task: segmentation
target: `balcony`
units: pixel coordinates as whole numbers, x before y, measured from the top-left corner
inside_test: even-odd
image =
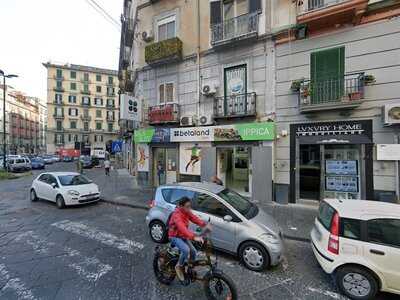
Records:
[[[88,84],[90,84],[92,82],[88,79],[90,78],[86,78],[82,77],[80,81],[83,83]]]
[[[363,102],[364,94],[364,73],[353,73],[344,75],[342,78],[338,78],[327,80],[310,82],[310,80],[304,80],[300,83],[300,87],[298,92],[300,112],[304,113],[315,112],[327,110],[347,110],[357,108]]]
[[[63,87],[55,87],[52,89],[56,92],[60,92],[63,93],[65,91]]]
[[[81,90],[81,94],[88,95],[90,95],[92,93],[88,90]]]
[[[246,117],[254,117],[256,114],[256,93],[246,93],[244,94],[240,94],[228,96],[216,97],[214,105],[214,118],[223,118]]]
[[[367,10],[368,0],[304,0],[302,5],[298,6],[297,20],[298,24],[307,24],[309,29],[319,29],[330,26],[333,26],[337,24],[356,23],[361,19],[362,14]]]
[[[54,119],[64,119],[64,114],[59,115],[61,114],[53,114]]]
[[[159,124],[174,123],[178,123],[180,114],[179,113],[179,105],[174,103],[172,104],[163,104],[150,107],[149,108],[148,114],[149,124]]]
[[[252,13],[246,14],[233,18],[226,20],[221,23],[213,24],[211,27],[211,43],[214,47],[221,46],[235,42],[243,40],[252,38],[256,38],[258,34],[258,12],[254,12]]]
[[[107,122],[115,122],[115,117],[113,116],[107,116],[106,118]]]
[[[145,60],[148,65],[155,66],[175,62],[182,60],[182,41],[177,37],[169,39],[147,45],[145,48]]]
[[[53,78],[58,81],[62,81],[65,79],[63,78],[65,77],[61,76],[54,75]]]
[[[87,115],[81,115],[81,120],[86,121],[91,121],[92,117],[91,119],[91,116]]]

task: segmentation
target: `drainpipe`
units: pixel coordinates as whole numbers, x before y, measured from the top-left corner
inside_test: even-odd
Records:
[[[200,115],[200,108],[201,90],[201,81],[200,74],[201,76],[200,65],[200,49],[201,51],[200,44],[200,31],[201,33],[200,26],[200,0],[196,0],[197,20],[197,82],[198,92],[198,96],[197,113],[196,114],[198,118]]]

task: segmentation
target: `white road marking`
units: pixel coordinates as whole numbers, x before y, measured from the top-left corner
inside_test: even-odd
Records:
[[[325,290],[324,290],[317,288],[308,287],[308,290],[314,293],[316,293],[324,295],[330,297],[334,299],[344,300],[347,299],[347,298],[337,293],[331,291]]]
[[[75,257],[75,261],[67,265],[75,270],[78,274],[86,278],[89,282],[94,282],[107,273],[112,270],[112,266],[107,264],[103,264],[100,260],[95,257],[87,257],[83,255],[77,250],[73,249],[69,247],[63,247],[62,250],[67,253],[68,257]],[[24,241],[28,244],[31,245],[35,252],[42,254],[44,253],[47,254],[51,253],[50,248],[48,247],[53,247],[57,246],[56,243],[52,242],[40,237],[31,231],[28,231],[17,236],[15,241]],[[60,259],[65,260],[65,257],[61,256],[60,255]]]
[[[8,281],[0,291],[0,295],[8,290],[12,291],[16,294],[18,299],[34,300],[36,299],[33,294],[31,290],[26,287],[24,283],[20,279],[16,277],[12,278],[4,264],[0,264],[0,281]]]
[[[114,247],[122,251],[128,252],[130,254],[134,254],[138,249],[141,250],[145,247],[142,243],[136,242],[123,237],[118,237],[110,233],[104,232],[92,227],[90,227],[84,224],[79,222],[75,222],[67,220],[57,222],[51,225],[60,229],[77,234],[81,236],[95,240],[104,244],[108,246]]]

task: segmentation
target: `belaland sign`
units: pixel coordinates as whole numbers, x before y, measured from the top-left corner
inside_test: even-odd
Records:
[[[136,130],[134,134],[134,143],[179,142],[230,141],[270,141],[275,139],[275,122],[260,122],[258,123],[243,123],[228,125],[213,126],[193,127],[169,128],[161,128],[155,127]]]

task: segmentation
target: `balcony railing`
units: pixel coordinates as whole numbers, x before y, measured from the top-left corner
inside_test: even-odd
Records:
[[[56,119],[64,119],[64,114],[53,114],[53,117]]]
[[[153,43],[145,47],[145,60],[147,64],[152,65],[159,65],[179,61],[182,59],[182,41],[177,37]]]
[[[91,116],[87,115],[81,115],[81,119],[84,121],[91,121]]]
[[[239,94],[227,96],[217,97],[214,104],[214,118],[220,118],[243,117],[256,116],[256,95],[253,91],[253,93],[249,93]]]
[[[246,14],[233,18],[226,20],[221,23],[211,25],[211,44],[214,46],[224,44],[233,40],[239,40],[257,36],[258,30],[258,12],[254,12],[252,13]]]
[[[52,89],[56,92],[64,92],[65,91],[63,87],[55,87]]]
[[[148,115],[149,123],[152,124],[174,123],[180,122],[179,121],[179,105],[174,103],[169,103],[171,104],[163,104],[150,107],[149,108]]]
[[[300,88],[298,93],[299,97],[299,107],[302,112],[307,112],[337,109],[352,109],[357,107],[361,104],[364,97],[364,73],[350,73],[352,74],[347,74],[342,77],[324,80],[314,80],[316,81],[305,80],[300,83]]]
[[[81,94],[88,95],[90,95],[92,93],[88,90],[81,90]]]

